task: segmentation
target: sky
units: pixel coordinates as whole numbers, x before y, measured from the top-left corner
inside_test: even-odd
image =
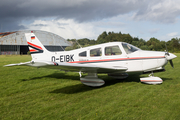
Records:
[[[147,41],[151,38],[154,37],[160,40],[167,41],[173,38],[180,38],[180,0],[120,0],[0,0],[0,32],[16,31],[23,30],[41,30],[51,32],[57,34],[66,39],[79,39],[83,38],[94,39],[96,40],[101,33],[105,31],[108,32],[122,33],[129,34],[133,37],[141,38]]]

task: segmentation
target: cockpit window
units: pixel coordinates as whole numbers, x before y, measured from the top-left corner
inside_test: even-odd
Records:
[[[122,45],[127,54],[129,54],[136,51],[140,50],[142,50],[134,46],[127,43],[122,43]]]

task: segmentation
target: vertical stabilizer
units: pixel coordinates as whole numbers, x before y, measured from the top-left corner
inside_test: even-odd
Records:
[[[47,50],[42,44],[39,40],[34,33],[25,33],[25,35],[29,49],[29,50],[31,54],[32,60],[46,60],[48,55],[49,51],[47,51]]]

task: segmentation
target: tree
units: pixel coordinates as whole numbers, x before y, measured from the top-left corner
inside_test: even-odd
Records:
[[[170,51],[175,52],[180,52],[180,39],[176,38],[172,38],[171,41],[168,41],[168,51],[170,48]]]
[[[122,34],[121,32],[117,33],[112,32],[108,32],[108,35],[106,31],[103,32],[103,33],[98,36],[97,40],[90,40],[86,38],[81,39],[77,40],[79,44],[83,47],[89,46],[92,45],[104,43],[117,41],[130,43],[131,44],[135,46],[141,48],[139,49],[147,50],[162,51],[166,50],[165,44],[166,44],[168,51],[173,52],[180,52],[180,38],[173,38],[167,42],[158,40],[158,39],[153,37],[148,40],[147,42],[141,38],[140,40],[138,37],[134,37],[134,38],[129,34]],[[68,47],[65,49],[70,50],[79,48],[78,44],[76,43],[76,39],[69,39],[67,40],[73,44],[71,47]]]
[[[107,32],[105,31],[100,35],[98,36],[97,41],[98,44],[103,43],[105,43],[105,39],[107,36]]]
[[[162,50],[163,47],[162,46],[160,43],[160,40],[157,39],[153,37],[152,39],[151,37],[149,41],[147,41],[147,47],[148,45],[150,50],[158,51]]]

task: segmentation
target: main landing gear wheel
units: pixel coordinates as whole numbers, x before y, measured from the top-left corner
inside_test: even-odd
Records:
[[[82,78],[80,78],[80,81],[85,85],[93,87],[97,87],[101,86],[105,84],[105,81],[101,79],[98,78],[97,73],[88,73],[88,75]]]

